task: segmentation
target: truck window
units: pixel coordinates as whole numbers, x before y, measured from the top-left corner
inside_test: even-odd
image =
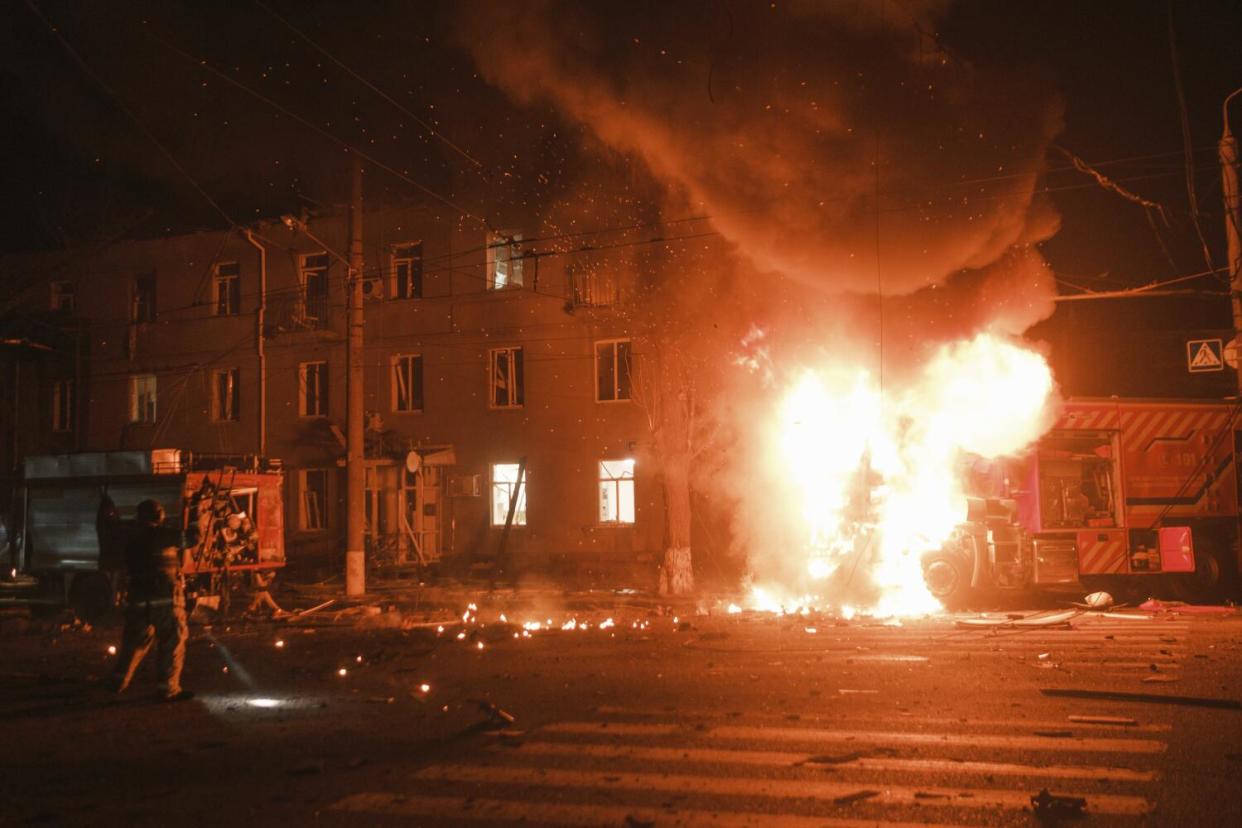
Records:
[[[1110,437],[1091,438],[1078,436],[1048,439],[1041,444],[1039,456],[1039,478],[1041,525],[1046,529],[1112,528],[1117,525],[1116,484]]]

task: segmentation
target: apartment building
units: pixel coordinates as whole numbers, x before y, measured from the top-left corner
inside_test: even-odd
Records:
[[[662,496],[653,471],[640,459],[648,428],[631,381],[644,344],[623,309],[634,299],[632,260],[618,256],[582,267],[581,256],[539,255],[526,227],[499,232],[469,228],[424,206],[368,210],[364,217],[365,294],[366,530],[372,557],[387,564],[439,561],[450,570],[493,560],[504,542],[513,569],[554,574],[655,573],[663,536]],[[296,222],[262,221],[248,228],[122,241],[93,250],[5,258],[0,271],[10,290],[10,323],[29,329],[3,356],[13,394],[1,413],[9,469],[28,453],[172,447],[203,453],[276,458],[287,472],[286,542],[291,560],[330,561],[343,554],[346,357],[345,343],[347,216],[342,212]]]

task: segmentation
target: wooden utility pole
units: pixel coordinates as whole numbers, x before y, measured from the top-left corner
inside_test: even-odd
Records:
[[[362,220],[362,169],[360,159],[355,155],[353,159],[349,242],[347,348],[346,470],[347,488],[346,552],[345,581],[347,596],[359,596],[365,593],[364,505],[365,477],[363,361],[364,323]]]

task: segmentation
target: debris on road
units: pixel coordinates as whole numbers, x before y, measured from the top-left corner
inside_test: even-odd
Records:
[[[845,805],[854,804],[880,795],[880,791],[869,789],[864,789],[837,797],[833,800],[834,804]]]
[[[1010,617],[1001,618],[991,617],[985,615],[974,618],[956,620],[954,625],[960,628],[974,628],[1039,627],[1043,628],[1058,627],[1070,627],[1070,621],[1081,614],[1081,610],[1067,610],[1045,615],[1037,615],[1027,616],[1015,619]]]
[[[1152,598],[1137,606],[1139,610],[1152,613],[1165,613],[1195,615],[1232,615],[1236,613],[1236,607],[1224,605],[1194,605],[1179,601],[1164,601]]]
[[[1232,699],[1209,698],[1112,691],[1058,688],[1042,688],[1039,693],[1052,697],[1165,704],[1222,709],[1242,709],[1242,702]]]
[[[1086,808],[1087,802],[1085,798],[1073,796],[1055,795],[1045,788],[1031,798],[1031,804],[1036,816],[1042,819],[1060,819],[1070,817],[1082,816]]]
[[[486,699],[476,698],[472,698],[467,700],[475,705],[485,714],[489,717],[489,723],[496,729],[508,727],[515,723],[516,717],[510,713],[500,708],[492,702]]]

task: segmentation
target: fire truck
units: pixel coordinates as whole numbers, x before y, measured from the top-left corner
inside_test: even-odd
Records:
[[[1139,600],[1151,596],[1199,600],[1223,598],[1235,586],[1239,569],[1239,475],[1236,461],[1242,402],[1081,399],[1066,401],[1052,429],[1021,457],[973,464],[966,472],[969,515],[946,546],[923,557],[923,572],[929,588],[948,607],[963,607],[1000,591],[1035,588],[1105,590],[1121,600]]]
[[[123,582],[125,538],[134,527],[136,506],[145,499],[154,499],[164,505],[169,524],[185,530],[187,598],[192,601],[206,597],[227,604],[229,592],[248,571],[281,568],[285,562],[283,514],[283,476],[278,463],[250,457],[205,456],[175,449],[93,452],[25,457],[8,522],[8,577],[0,582],[0,597],[48,610],[70,604],[81,619],[91,620],[115,604]]]

